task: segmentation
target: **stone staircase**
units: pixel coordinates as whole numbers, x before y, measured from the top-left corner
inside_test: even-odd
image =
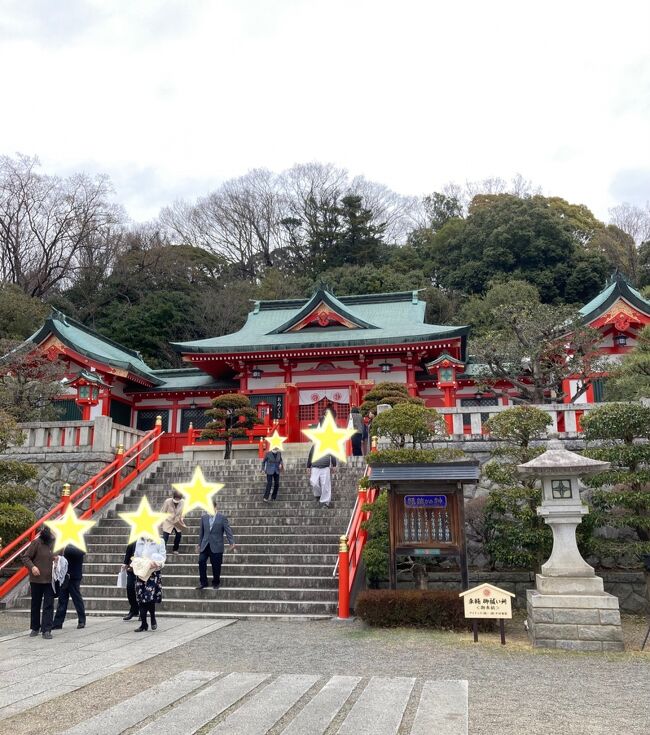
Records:
[[[318,506],[311,493],[304,457],[299,460],[286,460],[278,500],[266,504],[262,500],[265,479],[258,459],[220,460],[200,463],[207,480],[226,483],[219,495],[219,510],[227,515],[235,536],[237,551],[224,554],[220,590],[195,590],[198,580],[196,545],[201,511],[193,511],[185,518],[189,529],[184,533],[178,557],[171,555],[173,533],[169,541],[167,562],[162,573],[163,602],[159,607],[160,615],[237,618],[282,617],[326,618],[337,612],[337,580],[332,575],[338,551],[338,539],[346,530],[356,498],[358,481],[365,467],[362,458],[353,458],[335,471],[333,483],[333,502],[329,510]],[[127,613],[126,591],[116,588],[116,579],[128,540],[128,527],[116,514],[120,511],[136,509],[142,495],[147,495],[152,507],[159,508],[171,492],[171,483],[190,480],[194,467],[191,463],[177,460],[161,461],[155,472],[129,493],[87,536],[88,553],[85,560],[82,591],[88,613],[109,615]],[[29,607],[29,599],[19,600],[19,607]],[[75,615],[70,601],[68,615]]]

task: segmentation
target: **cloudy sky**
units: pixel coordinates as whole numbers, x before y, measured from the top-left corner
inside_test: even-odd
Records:
[[[0,153],[38,154],[47,172],[98,171],[110,173],[120,199],[134,219],[148,219],[176,197],[195,197],[255,166],[281,170],[301,161],[331,162],[408,194],[426,194],[447,183],[520,173],[552,194],[586,204],[604,219],[610,206],[625,201],[643,205],[650,197],[650,3],[645,0],[547,0],[543,2],[395,0],[0,0],[0,67],[2,71],[2,113],[0,117]]]

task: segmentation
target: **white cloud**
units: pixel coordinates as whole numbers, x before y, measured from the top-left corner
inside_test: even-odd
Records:
[[[48,170],[63,172],[83,168],[111,173],[121,198],[134,218],[149,218],[176,196],[197,196],[218,182],[257,166],[280,170],[302,160],[330,161],[409,194],[424,194],[450,181],[522,173],[549,192],[589,205],[602,218],[621,192],[638,189],[639,172],[650,170],[648,29],[650,25],[650,5],[645,2],[496,2],[433,3],[427,0],[232,0],[228,1],[94,0],[22,0],[8,3],[0,16],[0,66],[11,71],[3,76],[4,111],[0,123],[3,152],[38,153]]]

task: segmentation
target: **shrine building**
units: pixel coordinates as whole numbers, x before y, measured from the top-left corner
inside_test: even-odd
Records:
[[[151,369],[137,352],[120,345],[55,310],[30,340],[41,353],[67,362],[67,398],[63,398],[64,419],[91,419],[98,415],[110,416],[116,423],[149,431],[159,414],[163,421],[162,452],[179,452],[186,443],[190,423],[198,430],[208,422],[204,412],[218,394],[237,392],[247,395],[267,425],[276,425],[280,433],[294,443],[305,440],[300,430],[316,422],[325,406],[333,406],[338,423],[347,424],[350,408],[362,404],[366,393],[379,382],[403,382],[411,395],[423,398],[429,407],[509,405],[508,395],[484,396],[476,390],[476,369],[466,354],[467,327],[426,324],[425,305],[417,291],[337,297],[325,290],[318,290],[311,298],[256,302],[241,330],[221,337],[172,344],[187,367],[164,370]],[[620,275],[615,275],[604,291],[581,309],[583,321],[601,331],[603,338],[600,348],[613,362],[634,346],[639,330],[650,322],[650,303]],[[578,399],[589,403],[599,400],[597,381]]]

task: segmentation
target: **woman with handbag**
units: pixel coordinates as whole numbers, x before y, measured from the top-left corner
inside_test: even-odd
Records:
[[[39,537],[35,539],[21,556],[22,563],[29,569],[30,575],[31,599],[30,637],[38,636],[40,630],[44,639],[51,639],[52,635],[54,596],[54,590],[52,584],[53,563],[58,557],[53,552],[55,538],[53,532],[46,526],[42,527]]]
[[[162,602],[162,594],[161,571],[166,560],[166,550],[164,541],[154,541],[148,538],[140,538],[136,543],[135,552],[131,562],[131,566],[136,577],[135,591],[139,608],[141,624],[134,632],[143,632],[148,630],[147,613],[149,613],[151,628],[154,632],[157,628],[157,623],[155,615],[155,604]]]

